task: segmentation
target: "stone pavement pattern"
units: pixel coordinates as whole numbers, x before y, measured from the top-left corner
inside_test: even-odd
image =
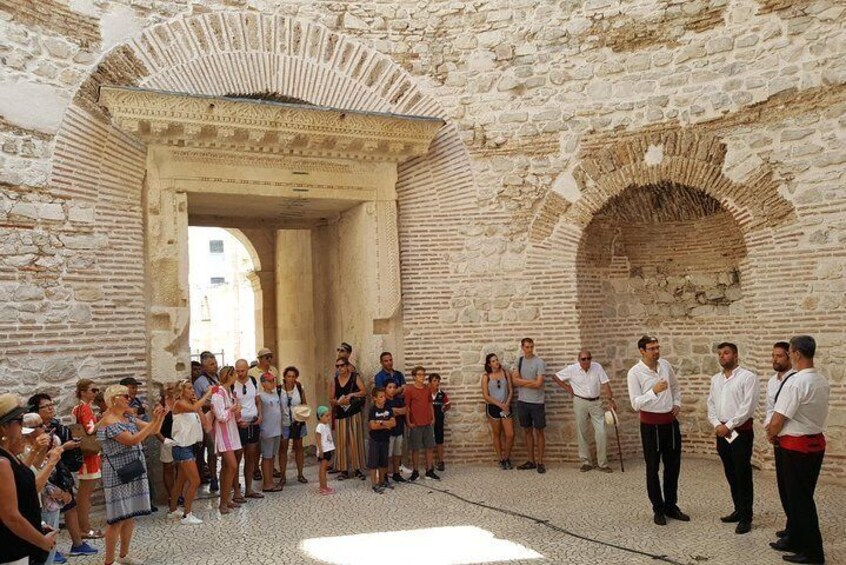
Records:
[[[756,503],[754,529],[749,535],[736,536],[731,525],[720,524],[718,517],[730,511],[729,495],[719,462],[687,459],[683,460],[680,489],[680,507],[693,517],[690,523],[671,521],[665,528],[653,525],[645,490],[642,463],[629,460],[626,473],[580,473],[575,466],[553,465],[544,476],[532,471],[502,471],[497,468],[465,465],[448,467],[441,482],[424,481],[378,496],[361,481],[330,481],[338,493],[327,497],[316,495],[316,467],[309,467],[306,472],[311,484],[286,486],[283,492],[260,501],[251,501],[235,513],[221,519],[213,509],[216,501],[201,501],[195,506],[196,514],[207,521],[202,525],[190,527],[166,520],[161,511],[157,516],[140,520],[131,554],[149,564],[254,564],[342,562],[314,560],[301,549],[301,542],[308,539],[405,530],[473,526],[540,554],[541,558],[502,561],[514,563],[642,564],[661,563],[652,558],[578,539],[531,520],[464,502],[429,487],[447,490],[469,500],[548,521],[552,525],[583,536],[648,553],[665,555],[675,563],[738,564],[782,563],[779,554],[766,547],[783,524],[772,472],[755,472]],[[846,486],[825,483],[819,487],[817,499],[829,563],[846,563],[846,544],[841,535],[846,527],[846,512],[841,503],[846,495]],[[377,551],[397,556],[399,563],[457,563],[407,551],[402,545],[388,549],[381,534]],[[373,563],[376,559],[349,552],[345,563]],[[444,542],[429,532],[429,550],[434,551]],[[75,565],[93,565],[102,559],[73,558]],[[319,539],[314,545],[325,547],[328,542]]]

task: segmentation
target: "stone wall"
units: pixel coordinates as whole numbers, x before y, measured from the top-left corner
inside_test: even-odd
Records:
[[[483,355],[495,350],[512,362],[522,335],[533,335],[541,355],[556,369],[572,361],[581,344],[592,347],[614,377],[616,395],[623,395],[623,372],[636,357],[633,340],[644,331],[656,332],[682,376],[689,449],[710,453],[703,417],[706,376],[714,370],[713,345],[727,338],[740,344],[743,363],[767,378],[771,343],[800,331],[815,334],[819,343],[819,364],[833,385],[826,476],[846,477],[844,316],[846,125],[846,7],[838,1],[709,0],[563,1],[494,0],[480,4],[434,1],[413,5],[397,2],[324,3],[223,0],[191,4],[167,0],[63,3],[41,12],[24,0],[0,1],[0,118],[2,203],[0,222],[0,351],[0,389],[67,391],[79,375],[107,380],[146,373],[142,207],[143,147],[111,128],[95,101],[99,84],[133,85],[212,94],[267,92],[312,103],[443,116],[449,122],[427,157],[399,167],[398,196],[403,303],[401,361],[407,368],[419,362],[442,374],[456,404],[449,423],[450,456],[467,460],[491,459],[478,390]],[[629,320],[612,334],[591,323],[579,306],[585,277],[598,276],[601,259],[585,264],[579,254],[585,243],[613,236],[606,221],[591,223],[610,200],[632,188],[669,184],[704,193],[720,205],[716,212],[708,200],[685,201],[691,213],[672,241],[690,243],[696,269],[683,276],[675,268],[663,272],[639,254],[638,234],[650,231],[643,218],[625,218],[615,245],[627,251],[608,262],[608,286],[597,286],[597,297],[617,306],[601,313]],[[558,390],[551,388],[550,458],[576,459],[569,404]],[[737,253],[719,271],[701,269],[721,254],[713,244],[696,249],[696,236],[721,223],[736,226],[722,247]],[[628,300],[639,279],[650,289],[647,303]],[[638,450],[630,417],[625,429],[628,450]],[[669,304],[670,317],[649,316],[655,304]],[[770,465],[765,448],[760,463]]]

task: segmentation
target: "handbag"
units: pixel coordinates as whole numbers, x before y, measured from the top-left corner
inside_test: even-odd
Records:
[[[140,457],[126,464],[119,468],[115,468],[107,454],[104,451],[103,453],[110,467],[114,470],[118,477],[119,481],[123,484],[127,484],[139,479],[144,475],[146,471],[142,461],[143,455],[139,446],[139,450]]]
[[[82,424],[73,424],[67,427],[69,427],[74,438],[80,438],[80,449],[83,455],[94,455],[99,454],[102,450],[102,446],[97,438],[96,434],[88,434]]]

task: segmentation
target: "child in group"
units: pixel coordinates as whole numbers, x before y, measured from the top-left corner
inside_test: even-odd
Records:
[[[335,450],[335,446],[332,433],[331,424],[331,412],[328,407],[322,405],[318,407],[316,412],[319,423],[316,427],[315,434],[317,453],[317,458],[320,465],[319,474],[319,493],[325,495],[333,494],[335,490],[327,485],[327,471],[332,462]]]
[[[274,485],[273,480],[274,463],[281,442],[282,428],[282,406],[280,396],[276,389],[275,377],[270,371],[260,375],[261,391],[258,396],[261,403],[261,409],[262,419],[260,425],[261,475],[263,481],[262,492],[278,492],[284,490],[281,484]]]
[[[445,414],[450,408],[450,401],[448,396],[440,387],[441,379],[440,375],[436,373],[431,373],[428,378],[433,405],[435,419],[434,424],[435,452],[436,469],[440,471],[445,471],[444,458],[444,434]]]
[[[394,482],[403,483],[408,482],[402,476],[400,469],[402,461],[402,454],[404,434],[406,409],[403,397],[397,395],[398,388],[396,383],[392,379],[388,379],[385,386],[386,396],[386,404],[392,409],[396,424],[390,431],[389,448],[389,457],[392,469],[392,478]]]
[[[406,386],[404,395],[406,406],[406,422],[409,428],[409,449],[412,455],[412,464],[413,470],[408,480],[415,481],[420,475],[418,471],[420,450],[424,450],[426,468],[425,477],[438,480],[441,478],[434,473],[433,454],[435,443],[433,424],[435,420],[431,392],[425,382],[426,378],[425,367],[417,366],[412,371],[414,381],[411,386]]]
[[[373,404],[370,408],[368,422],[370,442],[369,440],[367,461],[371,476],[372,490],[378,494],[383,494],[385,488],[395,488],[390,483],[387,476],[389,461],[389,452],[390,434],[396,423],[392,409],[387,405],[385,388],[377,387],[372,390]]]

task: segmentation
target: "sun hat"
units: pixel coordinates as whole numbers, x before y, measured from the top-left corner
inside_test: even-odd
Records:
[[[5,424],[28,412],[28,408],[23,406],[21,400],[17,395],[9,393],[0,394],[0,425]]]
[[[297,422],[305,422],[311,415],[311,410],[309,406],[305,405],[298,405],[293,408],[293,420]]]
[[[613,408],[610,408],[604,412],[605,423],[609,426],[614,426],[619,423],[617,415]]]
[[[272,355],[272,351],[268,348],[263,348],[258,351],[256,355],[257,359],[259,359],[263,357],[268,355]]]

